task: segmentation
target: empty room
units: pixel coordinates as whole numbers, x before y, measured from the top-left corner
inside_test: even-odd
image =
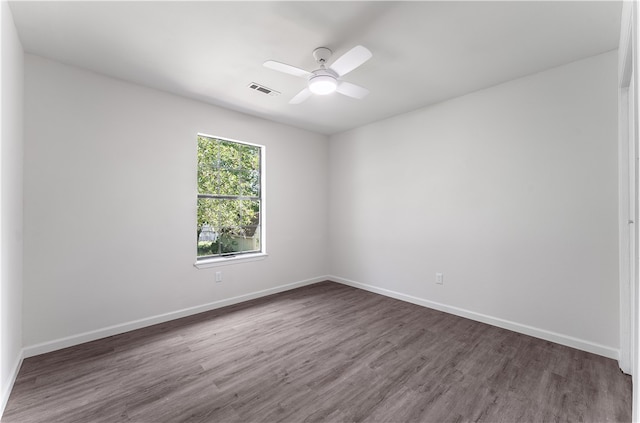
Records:
[[[0,285],[0,419],[3,423],[168,422],[639,422],[636,377],[639,368],[638,209],[637,3],[599,1],[318,1],[1,1]]]

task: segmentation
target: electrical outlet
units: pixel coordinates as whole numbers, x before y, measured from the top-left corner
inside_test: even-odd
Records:
[[[440,272],[436,273],[436,284],[444,285],[443,284],[443,273],[438,273]]]
[[[215,282],[222,282],[223,278],[222,272],[221,271],[217,271],[216,273],[215,271]]]

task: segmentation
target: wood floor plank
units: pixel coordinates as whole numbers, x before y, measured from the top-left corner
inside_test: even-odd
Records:
[[[512,422],[626,422],[631,420],[631,379],[619,371],[616,361],[531,337],[330,282],[325,282],[68,348],[24,360],[1,422],[6,423],[47,423],[128,422],[135,423],[192,422]]]

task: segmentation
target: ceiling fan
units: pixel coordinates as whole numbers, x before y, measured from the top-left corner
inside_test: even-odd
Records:
[[[292,75],[308,79],[308,86],[301,91],[288,102],[292,104],[297,104],[302,102],[313,94],[326,95],[335,92],[357,99],[363,99],[369,92],[366,88],[341,80],[343,76],[360,66],[372,57],[372,53],[365,47],[358,45],[337,59],[332,65],[327,68],[326,64],[332,53],[330,49],[321,46],[313,51],[313,56],[321,67],[311,72],[307,71],[294,66],[271,60],[264,62],[265,67]]]

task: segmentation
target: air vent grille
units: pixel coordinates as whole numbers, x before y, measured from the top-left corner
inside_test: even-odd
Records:
[[[248,88],[271,96],[276,96],[280,94],[280,92],[274,90],[266,87],[260,84],[253,82],[248,85]]]

